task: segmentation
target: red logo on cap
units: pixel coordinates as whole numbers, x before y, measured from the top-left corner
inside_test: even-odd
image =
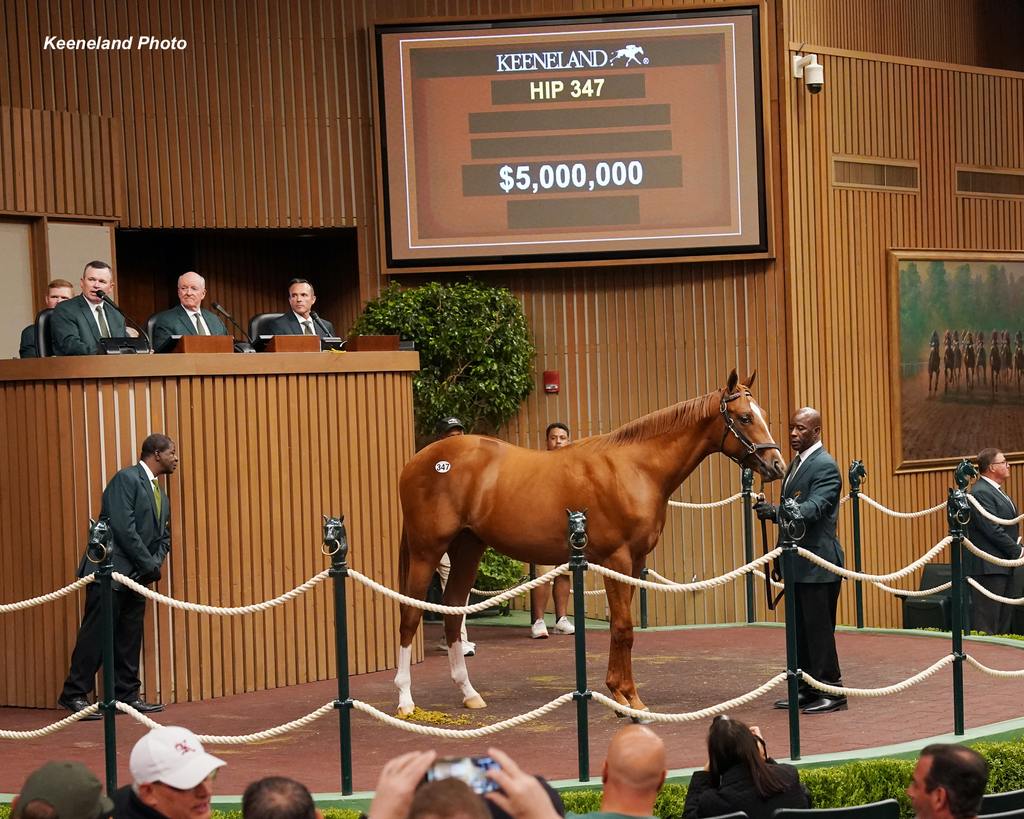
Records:
[[[187,742],[183,740],[175,744],[174,748],[183,755],[189,753],[196,752],[196,749],[190,746]]]

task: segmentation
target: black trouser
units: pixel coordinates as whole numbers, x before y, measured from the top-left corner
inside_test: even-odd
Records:
[[[834,637],[841,581],[824,583],[795,583],[797,634],[797,656],[799,668],[821,682],[840,686],[842,677]],[[816,691],[810,686],[801,682],[801,691]]]
[[[138,699],[141,686],[139,667],[145,609],[145,597],[123,588],[112,592],[114,635],[114,693],[116,699],[129,702]],[[87,697],[93,690],[96,674],[102,663],[102,642],[101,595],[98,581],[87,586],[83,616],[68,675],[63,688],[62,698]]]
[[[1012,618],[1012,610],[1010,606],[991,599],[971,586],[972,613],[971,618],[971,628],[976,631],[984,632],[988,634],[1009,634]],[[973,576],[974,580],[992,593],[1007,597],[1011,587],[1012,574],[990,574]]]

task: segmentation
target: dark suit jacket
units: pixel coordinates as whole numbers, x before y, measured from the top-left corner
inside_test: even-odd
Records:
[[[113,537],[113,570],[140,581],[160,569],[171,545],[169,525],[170,509],[168,497],[161,487],[161,513],[157,518],[153,487],[140,463],[117,472],[104,489],[102,499],[101,516],[109,521]],[[99,567],[83,555],[78,571],[79,578],[94,573]]]
[[[170,348],[170,336],[191,335],[197,335],[195,325],[185,309],[180,305],[158,314],[155,319],[151,341],[155,352],[166,352],[165,347]],[[211,335],[229,335],[223,322],[212,312],[201,309],[201,315]]]
[[[19,356],[21,359],[39,357],[37,348],[35,331],[36,327],[34,322],[23,329],[20,341]]]
[[[976,547],[992,555],[1004,559],[1015,559],[1020,556],[1021,548],[1017,543],[1020,525],[1004,526],[991,522],[972,507],[970,520],[967,527],[967,536]],[[969,491],[983,508],[991,514],[1004,519],[1016,518],[1019,514],[1008,497],[988,481],[979,478]],[[967,575],[1008,575],[1013,573],[1013,568],[998,566],[975,556],[964,548],[964,568]]]
[[[267,334],[278,335],[303,335],[303,330],[293,311],[289,309],[279,318],[269,323],[266,330]],[[313,321],[313,327],[318,336],[335,336],[335,330],[331,323],[321,317],[320,322]],[[319,323],[325,324],[329,332],[325,334]]]
[[[80,294],[74,298],[60,302],[54,309],[50,322],[53,350],[56,355],[90,355],[99,353],[99,330],[91,304]],[[118,311],[108,305],[103,308],[112,337],[126,337],[126,327],[124,319]]]
[[[782,498],[795,498],[807,526],[806,535],[798,545],[839,566],[844,566],[844,554],[836,534],[842,479],[836,462],[822,447],[809,456],[793,476],[784,478]],[[840,581],[840,577],[802,557],[798,557],[794,582],[811,583],[828,583]]]

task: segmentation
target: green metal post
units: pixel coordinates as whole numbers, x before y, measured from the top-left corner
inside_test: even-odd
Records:
[[[585,550],[588,541],[585,511],[568,511],[568,540],[571,555],[569,563],[573,578],[573,600],[576,624],[575,635],[575,655],[576,689],[573,696],[576,702],[577,713],[578,768],[580,782],[589,782],[589,742],[588,703],[592,696],[587,684],[586,663],[586,619],[584,595],[585,573],[588,565],[585,556]]]
[[[951,538],[950,553],[952,592],[952,652],[954,657],[953,668],[953,704],[954,734],[960,736],[964,735],[964,707],[963,664],[965,656],[963,650],[964,615],[966,608],[966,585],[963,579],[963,565],[962,556],[965,527],[970,519],[971,511],[965,492],[966,474],[961,480],[962,465],[957,471],[958,489],[950,489],[947,504],[947,516]]]
[[[745,562],[749,564],[754,558],[752,503],[753,470],[744,467],[741,472],[741,478],[743,509],[743,518]],[[747,623],[753,623],[756,619],[755,595],[754,586],[754,576],[752,572],[748,572],[745,577]]]
[[[640,592],[640,628],[644,629],[648,628],[648,596],[646,588],[641,587]],[[649,572],[645,565],[641,570],[639,575],[641,580],[647,580]]]
[[[104,721],[104,754],[107,794],[112,796],[117,789],[117,749],[115,719],[116,705],[114,658],[113,590],[112,581],[113,561],[111,544],[112,536],[107,519],[102,518],[97,521],[90,520],[87,559],[99,565],[96,574],[101,601],[103,699],[99,702]]]
[[[862,480],[866,477],[866,470],[861,460],[853,460],[849,468],[850,494],[852,513],[854,549],[854,568],[859,574],[862,570],[862,554],[859,494]],[[864,614],[862,581],[858,578],[855,582],[856,608],[856,626],[860,629],[864,628]]]
[[[797,620],[795,586],[791,581],[796,571],[797,546],[786,526],[782,526],[782,557],[783,575],[786,587],[785,618],[786,641],[787,689],[789,720],[790,760],[800,760],[799,697],[800,671],[798,667],[797,646]]]
[[[335,633],[338,697],[334,703],[339,715],[341,771],[341,793],[346,796],[353,794],[353,773],[351,719],[353,704],[350,696],[349,685],[346,587],[345,582],[348,575],[347,556],[349,548],[343,515],[338,519],[324,516],[322,552],[332,558],[330,575],[333,579],[335,614]]]

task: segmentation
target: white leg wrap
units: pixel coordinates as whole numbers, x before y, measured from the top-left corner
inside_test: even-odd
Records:
[[[411,692],[411,646],[399,648],[397,672],[394,681],[399,693],[399,702],[398,711],[400,715],[407,715],[412,713],[414,709],[414,704]]]
[[[461,640],[458,640],[448,648],[448,655],[453,683],[459,688],[463,698],[463,705],[469,708],[484,708],[486,704],[470,683]]]

